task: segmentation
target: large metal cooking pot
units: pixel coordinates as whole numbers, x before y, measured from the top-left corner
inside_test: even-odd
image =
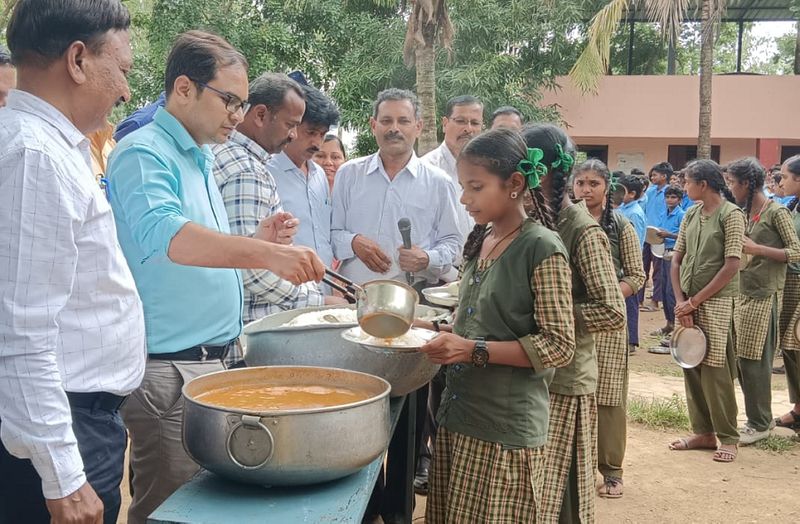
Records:
[[[245,360],[249,366],[278,365],[299,365],[332,367],[358,371],[381,377],[388,381],[392,387],[391,396],[406,395],[429,382],[438,371],[439,365],[433,364],[424,354],[417,352],[375,352],[343,339],[340,334],[357,323],[288,327],[283,325],[303,313],[328,309],[341,309],[343,306],[323,306],[280,312],[250,323],[244,329],[246,349]],[[446,310],[417,305],[416,318],[430,318],[442,314],[448,314]]]
[[[313,484],[343,477],[356,472],[376,459],[387,449],[390,437],[389,398],[390,385],[382,379],[365,374],[339,369],[277,366],[220,371],[196,378],[184,385],[183,392],[186,400],[183,421],[183,445],[189,456],[204,468],[233,480],[254,484],[282,486]],[[345,386],[367,393],[371,396],[363,401],[333,407],[255,412],[212,406],[196,399],[198,394],[234,384]]]

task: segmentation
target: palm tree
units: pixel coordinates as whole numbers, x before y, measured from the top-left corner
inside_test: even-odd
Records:
[[[644,10],[648,19],[659,24],[665,37],[672,43],[676,41],[686,12],[692,4],[700,3],[701,27],[700,86],[699,99],[700,103],[697,158],[711,158],[711,122],[714,33],[725,7],[726,0],[699,0],[695,2],[688,0],[612,0],[592,18],[588,31],[588,44],[572,68],[570,74],[579,89],[585,93],[596,92],[599,77],[607,73],[609,62],[611,40],[620,22],[628,11],[638,6]]]
[[[436,131],[436,75],[435,68],[437,43],[449,51],[454,37],[454,30],[449,17],[446,0],[411,0],[412,8],[408,23],[403,52],[405,65],[410,68],[415,67],[417,91],[422,109],[422,118],[425,123],[418,145],[418,153],[421,155],[437,147],[438,143]]]

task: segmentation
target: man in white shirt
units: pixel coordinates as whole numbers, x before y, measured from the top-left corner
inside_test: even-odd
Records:
[[[406,280],[406,271],[421,286],[437,283],[450,269],[461,249],[463,239],[458,226],[456,193],[450,177],[440,169],[421,162],[414,152],[413,146],[422,129],[419,104],[415,95],[409,91],[391,88],[378,94],[370,124],[379,147],[378,153],[349,161],[340,167],[334,187],[333,198],[332,235],[334,255],[342,262],[340,273],[358,283],[380,278]],[[405,248],[397,223],[403,217],[411,221],[411,248]]]
[[[112,211],[91,170],[88,134],[102,128],[113,106],[130,96],[126,75],[132,66],[128,10],[117,0],[18,0],[6,34],[18,72],[19,90],[11,90],[7,106],[0,115],[0,311],[0,521],[27,523],[116,523],[127,435],[118,412],[119,405],[142,381],[145,363],[144,323],[141,303],[132,277],[119,246]]]
[[[440,146],[422,157],[422,161],[439,168],[446,172],[451,178],[456,188],[456,193],[459,198],[462,193],[458,180],[458,175],[456,167],[456,160],[464,145],[481,131],[483,126],[483,105],[479,99],[470,95],[462,95],[450,99],[446,104],[445,115],[442,119],[442,127],[444,135],[444,139]],[[466,239],[474,226],[474,222],[466,211],[465,207],[457,201],[457,210],[459,221],[459,227],[462,237]],[[444,280],[455,280],[456,276],[449,277]]]

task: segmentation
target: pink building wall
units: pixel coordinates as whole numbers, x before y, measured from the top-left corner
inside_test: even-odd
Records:
[[[609,149],[609,162],[615,169],[621,161],[636,162],[644,165],[629,166],[647,169],[655,163],[666,159],[668,145],[695,145],[698,132],[699,78],[687,76],[607,76],[601,78],[597,95],[581,95],[568,77],[558,78],[559,89],[542,92],[541,106],[557,105],[568,132],[580,145],[607,145]],[[764,164],[770,165],[778,160],[782,145],[800,145],[800,76],[717,75],[713,78],[712,101],[712,144],[721,146],[721,163],[746,155],[759,156]]]

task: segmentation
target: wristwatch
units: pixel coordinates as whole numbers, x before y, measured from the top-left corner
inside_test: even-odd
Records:
[[[484,368],[487,366],[489,359],[489,354],[486,342],[485,342],[484,338],[480,337],[476,339],[474,348],[472,354],[472,363],[474,367]]]

